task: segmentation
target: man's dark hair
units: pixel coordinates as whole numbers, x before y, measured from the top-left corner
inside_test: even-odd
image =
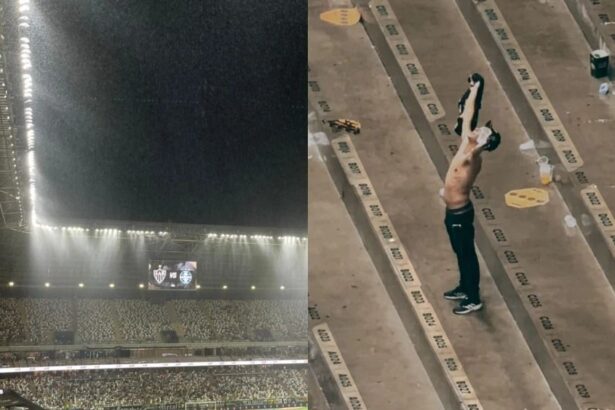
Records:
[[[493,151],[499,146],[501,141],[501,137],[499,133],[493,129],[491,121],[487,121],[486,125],[491,131],[491,133],[487,139],[487,141],[484,145],[484,149],[489,152]]]
[[[499,133],[495,132],[493,132],[488,138],[487,142],[484,147],[485,147],[485,150],[489,152],[493,151],[499,146],[501,141],[501,137]]]

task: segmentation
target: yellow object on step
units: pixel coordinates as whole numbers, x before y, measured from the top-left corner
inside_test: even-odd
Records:
[[[518,208],[526,208],[544,205],[549,202],[549,195],[546,190],[537,188],[528,188],[524,189],[514,190],[505,194],[505,201],[508,206]]]
[[[339,8],[327,11],[320,14],[320,19],[326,22],[334,25],[345,26],[350,26],[355,24],[359,22],[361,16],[357,8]]]

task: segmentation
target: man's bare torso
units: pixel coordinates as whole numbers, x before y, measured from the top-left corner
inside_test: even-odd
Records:
[[[465,107],[463,111],[460,115],[463,120],[461,140],[461,144],[456,154],[452,160],[449,169],[445,178],[443,193],[443,197],[448,209],[460,208],[469,202],[469,193],[476,178],[481,169],[482,161],[480,155],[480,148],[478,147],[477,140],[478,135],[477,131],[470,129],[470,123],[475,111],[475,104],[479,83],[472,83],[468,97],[465,103]]]
[[[461,145],[457,153],[452,160],[448,171],[445,178],[443,197],[446,204],[449,209],[459,208],[465,205],[469,202],[469,193],[477,176],[481,169],[482,161],[480,155],[474,156],[470,154],[477,144],[466,139]]]

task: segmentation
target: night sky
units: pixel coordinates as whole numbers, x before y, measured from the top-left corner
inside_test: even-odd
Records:
[[[35,131],[37,135],[38,207],[51,217],[268,226],[305,229],[307,222],[306,79],[307,2],[287,0],[248,1],[244,0],[207,1],[81,0],[32,1],[32,46]]]

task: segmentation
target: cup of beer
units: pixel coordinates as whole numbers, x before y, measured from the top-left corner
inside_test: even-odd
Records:
[[[537,161],[539,168],[539,173],[541,182],[544,186],[550,184],[553,180],[553,169],[554,169],[553,165],[549,164],[549,159],[545,156],[541,156]]]

